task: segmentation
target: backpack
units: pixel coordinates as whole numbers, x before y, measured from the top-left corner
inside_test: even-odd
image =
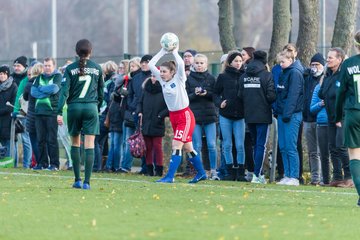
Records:
[[[130,148],[130,152],[133,157],[138,158],[144,157],[146,153],[146,146],[142,132],[142,116],[140,116],[138,126],[134,134],[129,137],[128,140],[127,139]]]

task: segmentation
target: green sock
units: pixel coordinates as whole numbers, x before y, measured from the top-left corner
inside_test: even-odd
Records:
[[[360,196],[360,160],[356,159],[351,159],[350,162],[349,167],[350,165],[350,170],[355,187],[359,196]]]
[[[80,147],[72,146],[71,147],[71,157],[73,164],[73,168],[75,177],[75,181],[81,181],[80,174]]]
[[[90,179],[92,171],[94,160],[94,149],[85,149],[85,178],[84,182],[90,184]]]

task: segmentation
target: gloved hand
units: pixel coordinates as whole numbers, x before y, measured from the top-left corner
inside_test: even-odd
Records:
[[[282,120],[285,124],[286,123],[290,122],[290,118],[286,117],[283,117]]]

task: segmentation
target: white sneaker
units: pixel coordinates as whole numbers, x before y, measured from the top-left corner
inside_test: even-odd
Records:
[[[262,184],[266,184],[266,180],[264,176],[265,175],[261,175],[258,177],[256,177],[255,173],[252,178],[251,183]]]
[[[249,182],[251,182],[254,174],[255,173],[247,171],[245,175],[245,179]]]
[[[278,185],[286,185],[286,182],[290,180],[290,178],[286,177],[282,178],[279,182],[275,183]]]
[[[212,180],[216,180],[219,181],[220,179],[218,176],[217,172],[215,171],[217,170],[212,171],[214,170],[211,170],[210,178],[208,179]]]
[[[286,181],[284,185],[293,186],[299,186],[299,180],[296,178],[290,178],[287,182]]]

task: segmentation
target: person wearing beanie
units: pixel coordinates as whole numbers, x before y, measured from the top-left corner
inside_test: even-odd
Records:
[[[183,58],[185,66],[185,71],[187,76],[191,73],[189,72],[194,70],[193,68],[194,58],[197,53],[197,51],[192,49],[186,49],[188,50],[184,51]]]
[[[13,67],[13,72],[11,75],[18,86],[16,97],[14,104],[14,109],[12,115],[13,118],[16,118],[19,113],[21,108],[20,99],[22,96],[26,85],[28,81],[27,69],[28,71],[27,58],[24,56],[20,56],[14,60]],[[32,154],[32,150],[31,145],[29,134],[25,127],[25,131],[21,135],[23,147],[23,168],[29,168],[31,163]],[[26,119],[22,117],[21,121],[24,126],[26,126]],[[17,166],[18,156],[16,151],[15,158],[15,166]]]
[[[265,154],[265,148],[269,126],[272,122],[272,111],[271,104],[275,101],[276,97],[274,82],[272,78],[272,75],[265,66],[267,63],[267,53],[263,51],[255,51],[253,60],[248,64],[244,74],[240,78],[240,84],[238,95],[243,101],[244,107],[244,117],[254,143],[253,155],[254,157],[254,173],[250,182],[260,184],[266,184],[266,180],[262,170]]]
[[[17,86],[13,79],[10,75],[10,70],[8,66],[4,65],[0,67],[0,106],[2,106],[0,117],[0,142],[2,146],[6,148],[6,152],[5,156],[9,157],[11,152],[10,145],[10,141],[11,117],[12,107],[6,105],[7,101],[13,105],[15,101],[17,90]]]
[[[307,144],[309,164],[311,172],[311,184],[316,185],[320,184],[321,178],[321,164],[319,156],[316,116],[310,111],[310,107],[314,90],[323,76],[324,67],[325,63],[325,59],[321,53],[316,53],[311,59],[310,64],[310,68],[305,75],[304,84],[304,94],[303,117],[303,130]],[[323,180],[325,184],[329,184],[329,178],[324,178]]]
[[[140,63],[141,64],[145,62],[147,62],[147,63],[152,59],[152,55],[147,54],[145,55],[141,58]]]
[[[225,71],[219,75],[215,84],[213,92],[214,103],[219,109],[219,120],[220,128],[223,140],[222,141],[222,151],[223,151],[226,164],[227,175],[223,176],[223,180],[240,181],[246,181],[244,164],[245,158],[244,146],[245,128],[243,102],[237,95],[239,87],[239,78],[244,72],[242,69],[243,60],[240,51],[230,51],[225,62]],[[236,155],[236,161],[232,153],[233,140],[233,135],[235,139]]]
[[[358,88],[354,83],[358,79],[360,60],[359,62],[360,46],[360,31],[356,31],[354,38],[354,43],[357,53],[357,55],[350,57],[343,62],[340,72],[340,86],[337,92],[336,101],[336,111],[335,120],[338,127],[344,126],[344,144],[348,149],[350,160],[349,166],[352,177],[358,196],[357,206],[360,206],[360,158],[359,121],[360,117],[359,98],[359,93],[356,89]]]

